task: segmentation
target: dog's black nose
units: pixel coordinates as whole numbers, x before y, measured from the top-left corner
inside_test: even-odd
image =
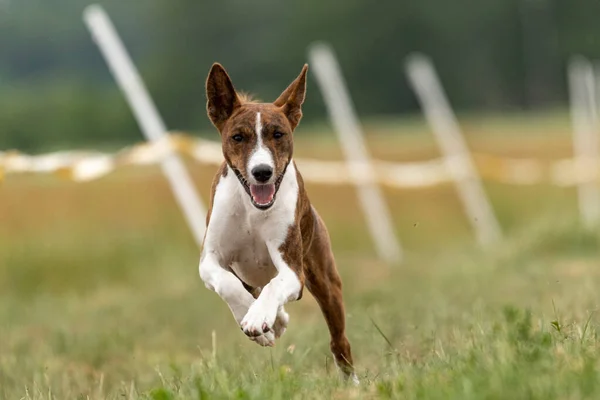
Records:
[[[257,181],[262,183],[266,182],[272,177],[273,173],[273,169],[268,165],[264,164],[260,164],[252,169],[251,173]]]

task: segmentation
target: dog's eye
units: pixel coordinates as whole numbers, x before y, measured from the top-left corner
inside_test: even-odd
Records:
[[[232,139],[237,142],[242,142],[244,138],[243,137],[241,134],[237,134],[232,136]]]
[[[282,132],[276,131],[273,134],[273,138],[278,139],[284,136],[284,134]]]

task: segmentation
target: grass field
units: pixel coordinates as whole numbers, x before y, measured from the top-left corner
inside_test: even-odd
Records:
[[[384,398],[477,399],[567,399],[600,398],[600,343],[597,311],[600,282],[600,232],[585,231],[578,222],[575,189],[545,186],[519,187],[487,182],[486,186],[507,238],[485,253],[476,248],[471,230],[451,185],[425,190],[385,190],[397,230],[407,253],[405,263],[390,268],[377,260],[352,189],[308,185],[309,194],[328,225],[345,287],[349,334],[361,383],[359,387],[346,386],[338,377],[329,354],[327,330],[315,302],[309,295],[287,307],[291,317],[290,328],[273,349],[259,348],[241,333],[224,302],[202,285],[197,272],[199,253],[157,168],[128,169],[97,181],[78,185],[51,177],[11,176],[0,187],[0,399],[313,399]],[[475,117],[463,120],[471,148],[477,152],[552,159],[572,154],[566,115],[509,118]],[[405,122],[379,120],[367,123],[372,151],[380,158],[395,160],[425,160],[438,154],[430,135],[419,120]],[[339,159],[340,153],[331,132],[305,126],[297,135],[297,155]],[[190,164],[202,195],[206,198],[213,169]]]

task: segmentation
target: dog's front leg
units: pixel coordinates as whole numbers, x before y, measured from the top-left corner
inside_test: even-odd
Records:
[[[199,267],[199,273],[207,288],[216,292],[228,305],[238,325],[240,325],[242,320],[255,300],[253,296],[245,289],[241,281],[232,273],[221,266],[219,259],[214,252],[206,251],[202,255]],[[273,332],[268,332],[263,335],[250,338],[262,346],[274,346],[275,336]]]
[[[209,250],[207,250],[202,255],[199,267],[200,276],[207,288],[217,293],[228,305],[232,313],[238,324],[240,324],[254,300],[253,296],[245,289],[241,281],[231,272],[222,267],[219,259],[217,255]]]
[[[274,265],[278,272],[276,276],[263,288],[259,296],[251,306],[242,321],[241,326],[245,334],[251,337],[258,336],[272,331],[278,312],[284,314],[287,321],[287,315],[283,309],[283,305],[290,301],[296,300],[300,297],[303,285],[301,265],[289,265],[292,263],[299,264],[302,260],[297,260],[295,256],[296,251],[290,252],[295,254],[285,253],[284,259],[284,252],[281,248],[281,242],[275,240],[266,242],[269,254]]]

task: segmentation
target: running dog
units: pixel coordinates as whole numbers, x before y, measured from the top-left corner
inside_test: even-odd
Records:
[[[262,346],[272,346],[287,328],[289,316],[284,307],[285,303],[301,299],[304,286],[314,295],[322,311],[330,332],[330,347],[337,365],[346,378],[358,384],[354,370],[350,344],[345,333],[345,313],[342,295],[342,285],[336,266],[326,226],[309,200],[301,175],[292,159],[294,131],[302,117],[302,105],[305,99],[308,64],[304,66],[300,74],[273,103],[258,103],[237,92],[224,68],[216,62],[210,70],[206,83],[207,107],[208,116],[220,134],[224,159],[213,181],[207,220],[207,228],[199,266],[199,273],[207,288],[214,291],[227,303],[240,327],[250,339]]]

